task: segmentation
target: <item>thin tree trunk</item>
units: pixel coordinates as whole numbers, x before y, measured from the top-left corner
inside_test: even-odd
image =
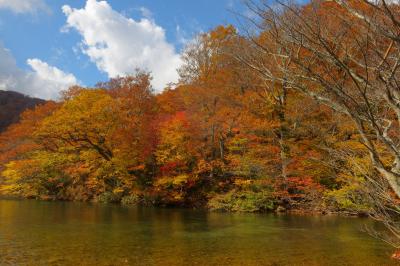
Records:
[[[279,111],[278,109],[279,127],[279,140],[280,152],[281,170],[281,174],[283,189],[287,190],[287,184],[288,170],[287,168],[290,161],[290,150],[289,146],[287,142],[288,129],[287,124],[285,112],[286,110],[286,104],[287,92],[285,87],[283,84],[282,92],[279,98],[278,105]]]
[[[224,160],[224,141],[221,137],[219,140],[220,152],[220,159],[223,160]]]

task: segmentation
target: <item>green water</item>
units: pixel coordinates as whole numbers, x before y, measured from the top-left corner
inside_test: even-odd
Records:
[[[0,200],[0,265],[308,265],[395,265],[390,256],[392,249],[362,232],[363,227],[372,223],[368,219],[331,217],[311,217],[283,215],[279,216],[269,214],[227,214],[188,210],[122,207],[114,205],[97,205],[73,203]]]

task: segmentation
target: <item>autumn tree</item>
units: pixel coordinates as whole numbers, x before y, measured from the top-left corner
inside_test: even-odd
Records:
[[[29,161],[30,163],[30,156],[43,148],[43,147],[34,140],[32,133],[40,127],[41,122],[59,108],[58,104],[54,102],[49,102],[38,106],[31,110],[27,110],[21,114],[20,122],[11,126],[4,132],[0,136],[0,171],[3,172],[6,168],[23,167],[31,171]],[[28,196],[36,195],[35,189],[30,175],[15,175],[17,172],[8,172],[8,174],[1,173],[0,175],[1,193]]]
[[[400,195],[399,176],[399,151],[396,147],[398,132],[397,81],[397,69],[396,65],[397,41],[393,32],[397,32],[396,16],[398,9],[396,5],[389,5],[384,1],[374,4],[362,1],[343,1],[332,2],[314,1],[304,7],[281,2],[279,12],[265,4],[256,5],[250,1],[249,5],[260,20],[253,23],[257,29],[267,33],[272,46],[268,46],[252,38],[253,47],[261,54],[288,62],[285,67],[279,67],[284,76],[274,74],[276,66],[264,65],[254,67],[263,75],[265,80],[278,81],[319,101],[348,116],[356,125],[361,137],[369,152],[372,161],[377,171],[385,177],[397,195]],[[388,162],[386,158],[388,153],[392,155],[392,162]],[[382,151],[380,147],[385,147]]]
[[[151,157],[156,144],[152,120],[155,112],[154,99],[150,83],[150,75],[143,73],[137,75],[113,79],[106,83],[99,84],[104,88],[94,89],[88,89],[77,87],[73,87],[62,96],[63,101],[56,110],[45,117],[33,128],[27,133],[37,148],[31,153],[25,153],[22,161],[16,158],[8,164],[6,170],[2,173],[10,180],[20,180],[26,183],[35,182],[36,195],[46,195],[56,198],[86,200],[107,192],[120,196],[131,192],[137,184],[138,176],[145,171],[146,160]],[[26,124],[23,119],[17,128]]]
[[[96,153],[105,160],[110,161],[113,157],[113,144],[110,139],[118,127],[118,117],[112,97],[108,95],[105,91],[97,90],[85,90],[71,100],[64,103],[61,108],[52,115],[43,121],[40,128],[35,134],[38,141],[49,150],[56,150],[62,147],[69,147],[77,152],[92,151]]]
[[[224,27],[220,26],[206,34],[199,35],[195,43],[190,43],[183,54],[184,63],[182,67],[179,71],[181,76],[181,83],[183,83],[182,93],[189,112],[194,120],[200,121],[204,127],[204,139],[207,139],[208,144],[206,150],[205,158],[213,160],[217,159],[224,160],[226,148],[225,143],[232,134],[232,129],[237,122],[240,115],[240,94],[241,85],[238,81],[239,76],[235,67],[235,62],[224,51],[231,43],[236,30],[231,26]]]

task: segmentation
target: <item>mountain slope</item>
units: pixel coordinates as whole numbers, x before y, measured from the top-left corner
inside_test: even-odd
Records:
[[[21,113],[25,110],[33,107],[39,104],[45,103],[45,100],[34,98],[29,97],[17,92],[9,91],[4,91],[0,90],[0,132],[4,131],[7,127],[13,123],[17,122]]]

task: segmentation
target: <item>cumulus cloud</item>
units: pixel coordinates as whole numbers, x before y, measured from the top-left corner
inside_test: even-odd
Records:
[[[69,73],[66,73],[56,67],[48,65],[47,63],[35,58],[33,59],[28,59],[27,64],[32,68],[33,72],[28,74],[32,81],[32,86],[34,91],[39,95],[45,98],[50,98],[54,99],[58,96],[60,91],[67,89],[71,86],[78,84],[78,82],[74,75]]]
[[[27,71],[23,70],[18,67],[14,58],[9,50],[3,47],[0,42],[0,90],[11,90],[20,92],[27,95],[44,99],[56,99],[59,95],[60,91],[64,90],[73,85],[78,84],[78,82],[74,75],[65,72],[38,59],[28,59],[27,64],[31,67],[32,71]]]
[[[43,0],[0,0],[0,9],[6,9],[10,10],[15,13],[35,13],[38,11],[43,11],[50,12],[50,9]]]
[[[153,85],[157,91],[161,91],[167,84],[178,80],[178,74],[176,70],[181,64],[180,55],[176,53],[173,45],[167,42],[164,29],[156,24],[151,18],[145,17],[137,21],[131,18],[126,17],[116,11],[105,1],[87,0],[85,7],[80,9],[75,9],[65,4],[62,9],[67,18],[67,23],[63,30],[72,28],[78,31],[82,38],[81,48],[83,53],[87,55],[91,61],[95,63],[98,69],[106,73],[109,77],[122,76],[133,73],[138,68],[153,72]],[[147,11],[146,13],[149,17],[152,14]]]

